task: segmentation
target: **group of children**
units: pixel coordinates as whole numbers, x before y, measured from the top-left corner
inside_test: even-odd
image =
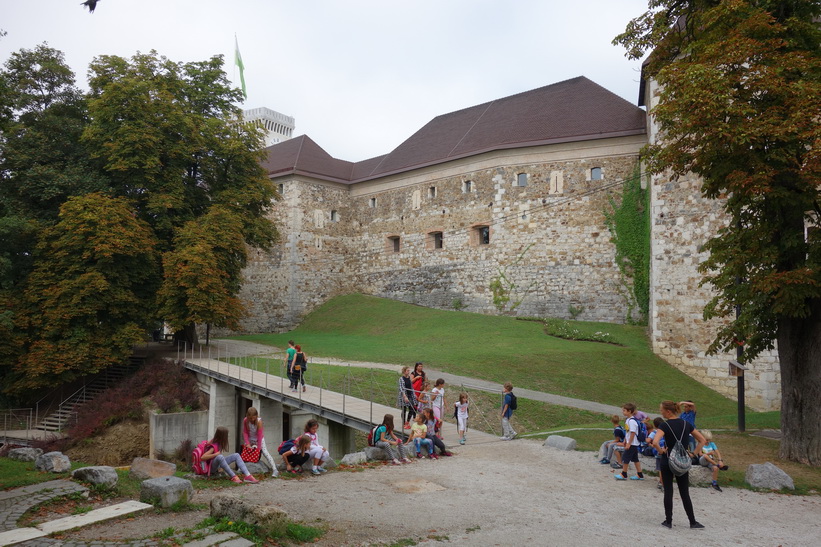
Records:
[[[626,426],[622,426],[620,416],[611,415],[611,421],[614,427],[613,438],[602,443],[599,453],[601,465],[609,464],[615,469],[621,469],[621,472],[614,475],[616,480],[627,480],[630,462],[634,464],[637,473],[628,478],[632,480],[643,480],[644,476],[642,470],[639,455],[655,457],[655,471],[660,472],[661,455],[653,446],[653,441],[660,426],[665,421],[661,416],[651,420],[632,403],[628,403],[621,407]],[[697,459],[692,453],[696,441],[691,436],[687,442],[694,463],[709,468],[712,472],[711,487],[721,492],[718,482],[718,471],[728,469],[715,443],[711,432],[707,430],[700,430],[707,442],[702,448],[701,454]],[[695,427],[696,409],[693,401],[681,401],[680,405],[683,411],[679,417]],[[658,488],[662,489],[661,475],[658,477]],[[665,446],[663,437],[660,441],[661,448]]]
[[[196,450],[193,465],[196,473],[210,476],[222,471],[235,483],[255,483],[259,482],[249,471],[240,453],[230,451],[227,427],[219,426],[216,430],[213,438],[204,445],[202,452],[198,454]],[[311,460],[312,464],[311,474],[318,475],[326,472],[325,465],[329,458],[329,453],[319,442],[317,433],[319,426],[318,420],[312,419],[306,423],[303,434],[296,439],[283,441],[278,450],[287,471],[295,473],[301,472],[304,464]],[[262,420],[254,406],[247,410],[242,426],[244,445],[253,449],[259,449],[261,458],[264,456],[272,470],[272,476],[276,477],[279,473],[274,460],[267,448],[264,437],[264,429]],[[240,479],[238,474],[230,467],[232,463],[245,479]]]

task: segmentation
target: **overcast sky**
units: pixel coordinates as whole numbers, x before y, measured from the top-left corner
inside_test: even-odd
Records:
[[[582,75],[636,104],[640,62],[625,59],[622,48],[611,45],[612,38],[648,7],[646,0],[402,0],[100,0],[93,15],[76,0],[0,0],[0,28],[9,33],[0,40],[0,60],[5,63],[11,52],[45,42],[63,52],[85,90],[87,66],[95,56],[105,54],[125,56],[154,49],[175,62],[197,61],[224,54],[226,74],[239,86],[239,76],[233,63],[235,33],[245,66],[248,99],[242,108],[265,106],[296,118],[296,135],[307,134],[334,157],[355,162],[389,152],[435,116]]]

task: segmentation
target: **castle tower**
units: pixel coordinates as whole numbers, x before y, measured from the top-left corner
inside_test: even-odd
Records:
[[[266,129],[265,143],[266,147],[292,138],[295,127],[295,118],[282,114],[265,107],[260,107],[243,111],[245,121],[256,123]]]

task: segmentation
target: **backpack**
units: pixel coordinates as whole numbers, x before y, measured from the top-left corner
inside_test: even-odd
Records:
[[[276,451],[281,455],[290,450],[295,446],[296,442],[294,439],[283,440]]]
[[[295,355],[293,370],[298,371],[305,369],[306,363],[304,353],[300,352]]]
[[[199,443],[193,450],[191,456],[191,463],[193,471],[197,475],[208,475],[210,472],[211,461],[202,461],[201,457],[206,451],[211,442],[206,440]]]
[[[509,393],[510,397],[509,409],[512,410],[517,410],[517,399],[515,395],[511,392]]]
[[[633,417],[632,419],[636,421],[637,425],[637,440],[641,445],[646,444],[647,436],[647,428],[645,423]]]
[[[367,438],[367,444],[372,447],[376,446],[376,432],[379,427],[381,427],[381,423],[380,425],[374,426],[369,432]]]
[[[686,426],[682,428],[682,438],[676,438],[677,442],[675,446],[668,453],[668,464],[671,471],[674,475],[678,477],[688,473],[691,468],[692,464],[691,458],[685,449],[682,441],[686,430]],[[667,423],[671,433],[672,433],[672,429],[667,421]]]

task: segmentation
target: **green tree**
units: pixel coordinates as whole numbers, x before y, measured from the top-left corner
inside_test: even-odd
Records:
[[[821,238],[819,234],[819,148],[821,109],[821,64],[819,56],[821,3],[809,0],[650,0],[648,12],[632,21],[615,41],[624,45],[633,59],[652,49],[644,74],[660,83],[658,103],[652,112],[663,139],[647,149],[650,168],[656,173],[669,172],[674,177],[691,171],[703,178],[702,193],[711,198],[721,198],[730,222],[705,245],[710,254],[702,269],[706,280],[718,293],[705,309],[705,317],[728,317],[709,350],[728,350],[743,342],[746,361],[777,345],[782,381],[782,428],[781,457],[821,466],[821,347]]]
[[[35,268],[25,282],[24,313],[20,314],[19,328],[26,334],[25,352],[14,368],[13,382],[16,390],[41,388],[57,382],[65,382],[124,361],[131,353],[133,344],[145,338],[144,326],[154,310],[153,288],[157,271],[154,249],[156,242],[148,224],[135,217],[127,200],[93,193],[69,199],[60,209],[59,222],[43,231],[35,253]]]

